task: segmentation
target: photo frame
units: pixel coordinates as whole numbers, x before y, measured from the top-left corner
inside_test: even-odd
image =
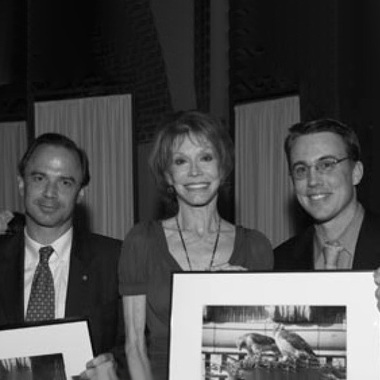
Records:
[[[29,372],[35,378],[43,379],[48,378],[52,380],[69,380],[76,379],[80,373],[84,371],[86,367],[86,363],[93,358],[93,351],[88,323],[87,320],[79,319],[81,320],[68,320],[54,321],[42,324],[13,326],[0,329],[0,378],[30,378],[21,376],[21,373]],[[17,377],[19,373],[21,377]]]
[[[233,380],[269,380],[276,379],[299,380],[335,378],[357,380],[365,376],[366,380],[376,380],[380,378],[380,314],[376,305],[373,272],[343,272],[276,273],[223,272],[205,273],[174,273],[172,280],[169,379],[198,380],[224,379]],[[309,346],[312,352],[295,347],[285,349],[296,335],[304,346]],[[261,341],[261,346],[256,345],[256,341]],[[266,347],[262,342],[269,343]]]

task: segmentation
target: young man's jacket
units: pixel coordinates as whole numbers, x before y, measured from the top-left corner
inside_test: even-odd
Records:
[[[310,226],[304,232],[289,239],[274,249],[274,270],[281,271],[281,270],[290,271],[306,271],[313,270],[314,266],[313,259],[313,251],[314,227]],[[380,267],[380,217],[369,212],[365,211],[363,222],[361,226],[355,250],[353,266],[352,270],[374,270]]]

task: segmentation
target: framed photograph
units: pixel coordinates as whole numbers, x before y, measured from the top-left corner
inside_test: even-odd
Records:
[[[55,380],[69,380],[76,379],[81,372],[85,369],[86,362],[93,358],[93,352],[88,324],[87,320],[64,320],[29,326],[20,326],[0,330],[0,379],[22,379]]]
[[[372,271],[364,272],[255,273],[242,272],[190,273],[173,273],[170,344],[169,380],[276,380],[295,380],[356,379],[380,380],[380,312],[376,309],[375,288]]]

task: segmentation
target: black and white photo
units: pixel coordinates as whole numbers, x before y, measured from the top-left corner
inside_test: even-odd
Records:
[[[372,271],[365,272],[251,273],[177,273],[173,275],[169,379],[198,380],[210,380],[218,377],[230,380],[275,380],[279,379],[312,380],[331,378],[354,380],[361,378],[365,367],[366,380],[377,380],[380,374],[379,316],[373,296],[375,289]],[[352,294],[361,294],[353,298]],[[363,347],[372,347],[368,351]]]

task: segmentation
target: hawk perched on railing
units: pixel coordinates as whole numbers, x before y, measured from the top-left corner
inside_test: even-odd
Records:
[[[295,360],[301,358],[309,359],[316,358],[316,356],[309,344],[299,335],[297,333],[291,332],[286,330],[283,324],[280,324],[275,327],[274,332],[274,338],[277,345],[282,355],[284,360],[289,359]]]
[[[266,335],[261,334],[257,333],[248,333],[243,335],[238,338],[236,343],[239,350],[245,349],[249,356],[260,356],[264,353],[277,355],[281,354],[279,350],[274,339]]]

